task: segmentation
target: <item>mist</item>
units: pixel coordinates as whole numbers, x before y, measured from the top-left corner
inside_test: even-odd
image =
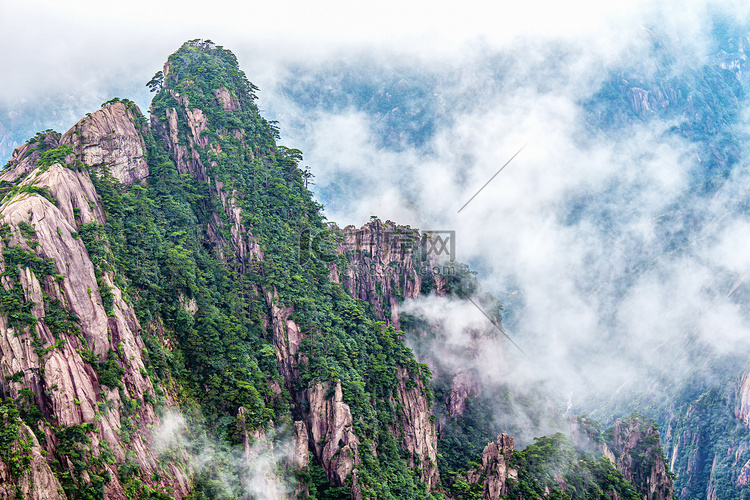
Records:
[[[728,127],[738,150],[736,162],[710,163],[705,144],[677,132],[690,117],[649,108],[609,129],[599,129],[590,103],[613,78],[681,78],[724,56],[711,35],[717,21],[748,27],[742,10],[727,6],[694,4],[683,12],[646,10],[637,21],[600,40],[588,32],[580,36],[520,37],[497,44],[492,41],[474,42],[459,61],[449,57],[423,65],[410,54],[363,55],[364,62],[335,55],[321,67],[299,63],[278,76],[277,90],[265,104],[288,128],[282,138],[302,150],[317,177],[313,190],[325,206],[327,216],[338,223],[362,225],[373,215],[425,229],[454,229],[457,235],[457,258],[475,268],[484,287],[505,301],[507,333],[524,349],[525,357],[502,336],[478,342],[475,333],[485,319],[470,304],[432,297],[406,304],[406,309],[442,327],[440,339],[421,360],[459,370],[470,367],[479,373],[486,387],[506,386],[524,392],[540,386],[565,411],[589,412],[625,394],[640,402],[656,400],[691,375],[723,363],[726,374],[740,366],[750,347],[745,295],[748,175],[743,139],[747,138],[747,110],[743,100]],[[432,120],[433,130],[414,132],[393,124],[394,113],[405,104],[397,100],[386,114],[374,103],[338,94],[350,80],[371,78],[377,97],[396,96],[400,86],[425,89],[417,106],[403,113]],[[476,192],[523,146],[523,150],[482,192]],[[705,187],[713,177],[721,178],[717,187]],[[620,417],[604,410],[605,419]],[[305,97],[304,89],[319,93]]]
[[[201,425],[191,421],[179,412],[169,411],[162,415],[160,426],[154,430],[154,450],[159,457],[167,457],[171,460],[186,463],[197,479],[198,488],[206,494],[222,498],[255,498],[273,500],[289,498],[294,491],[296,480],[288,471],[294,459],[293,441],[285,428],[271,428],[267,431],[252,431],[247,444],[231,447],[224,441],[211,436]]]
[[[742,142],[748,131],[746,103],[728,125],[739,150],[737,162],[719,172],[710,171],[705,146],[675,132],[686,118],[648,109],[608,130],[599,127],[591,102],[605,85],[628,74],[664,78],[694,71],[722,55],[711,33],[715,19],[728,19],[736,26],[748,26],[748,8],[736,2],[598,2],[504,4],[386,3],[365,11],[345,3],[327,2],[315,8],[295,2],[250,7],[222,1],[209,8],[197,3],[131,3],[117,10],[88,1],[65,6],[41,1],[3,4],[0,65],[11,70],[0,73],[0,135],[3,157],[37,130],[53,127],[61,131],[114,95],[134,99],[145,112],[150,97],[144,85],[174,50],[188,38],[209,38],[235,52],[250,80],[260,87],[259,105],[265,117],[280,121],[283,145],[299,148],[316,177],[312,189],[325,208],[326,216],[340,225],[366,223],[372,215],[425,229],[455,229],[458,260],[472,264],[483,286],[505,302],[505,329],[527,355],[523,355],[501,336],[486,340],[480,356],[467,356],[486,319],[470,305],[429,297],[405,306],[441,325],[453,349],[432,351],[432,358],[449,367],[472,366],[489,386],[506,383],[523,391],[540,385],[573,408],[590,408],[625,389],[643,392],[664,390],[712,359],[749,354],[746,281],[750,267],[746,249],[750,228],[746,202],[750,181]],[[504,163],[524,146],[523,150],[487,187],[476,193]],[[707,177],[722,174],[717,188],[703,189]],[[413,90],[412,98],[388,105],[405,88]],[[670,46],[668,66],[656,47]],[[353,88],[366,88],[361,97],[346,92]],[[743,69],[735,72],[739,82],[747,80]]]

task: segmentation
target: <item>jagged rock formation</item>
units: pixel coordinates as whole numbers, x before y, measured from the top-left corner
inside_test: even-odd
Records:
[[[518,471],[509,467],[509,461],[514,449],[513,438],[504,433],[498,436],[496,442],[489,443],[485,448],[481,456],[482,464],[480,468],[470,471],[467,476],[467,482],[471,484],[482,483],[482,500],[493,500],[501,498],[511,490],[512,486],[518,479]]]
[[[346,257],[346,265],[341,269],[334,263],[331,270],[332,280],[341,283],[351,295],[372,304],[376,317],[387,321],[396,327],[400,327],[399,306],[402,301],[415,298],[421,293],[424,279],[427,275],[434,280],[434,290],[437,295],[445,295],[445,279],[441,273],[438,262],[426,255],[421,257],[420,248],[424,235],[420,235],[418,230],[396,224],[391,221],[382,222],[376,219],[360,228],[348,226],[342,230],[334,225],[333,230],[341,232],[342,237],[337,244],[337,251]]]
[[[750,427],[750,371],[747,371],[742,374],[738,387],[738,394],[737,403],[735,407],[735,418],[742,421],[747,427]]]
[[[249,314],[258,315],[273,352],[280,377],[267,382],[269,400],[289,398],[297,438],[294,462],[301,467],[321,467],[331,485],[352,487],[352,496],[371,495],[377,486],[360,482],[357,469],[365,465],[362,457],[363,417],[361,385],[351,386],[352,376],[339,377],[335,375],[349,360],[332,360],[327,372],[310,374],[310,366],[321,359],[308,354],[326,329],[325,322],[311,325],[306,305],[319,290],[290,291],[315,264],[292,271],[299,281],[290,281],[290,276],[279,277],[278,268],[293,266],[289,258],[281,260],[278,224],[294,224],[293,212],[303,221],[317,219],[317,205],[295,206],[289,202],[301,187],[295,151],[275,146],[272,129],[257,113],[251,84],[238,75],[234,56],[209,42],[191,41],[170,59],[163,69],[163,86],[152,104],[151,127],[159,143],[163,144],[179,173],[187,177],[205,193],[205,203],[197,207],[211,252],[229,271],[245,281],[241,294],[251,298]],[[405,465],[413,468],[429,490],[438,486],[434,426],[429,418],[429,405],[424,394],[428,390],[419,378],[419,370],[405,370],[395,366],[392,379],[401,381],[402,391],[393,391],[392,404],[406,409],[403,418],[393,418],[392,432],[403,436],[400,444],[415,458]],[[228,76],[218,80],[220,85],[209,82],[207,76],[218,73],[197,74],[193,65],[197,59],[208,65],[225,65]],[[378,449],[379,440],[366,435],[370,444],[364,452],[378,460],[383,451]],[[333,301],[334,314],[344,314],[334,309],[351,300],[336,295]],[[310,275],[307,279],[328,288],[322,276]],[[314,460],[310,463],[302,450],[305,440]],[[251,169],[233,170],[244,161]],[[277,224],[276,229],[269,231],[268,224]],[[199,300],[197,316],[202,311]]]
[[[469,297],[478,290],[465,265],[460,276],[433,272],[439,262],[414,250],[426,236],[408,228],[375,220],[361,229],[333,228],[340,237],[333,262],[303,261],[299,234],[329,230],[302,179],[300,152],[275,145],[278,131],[258,114],[253,91],[231,54],[213,42],[189,41],[165,64],[152,106],[150,126],[130,101],[110,102],[63,134],[45,133],[17,150],[7,169],[0,173],[0,254],[0,392],[23,421],[0,449],[6,458],[23,449],[36,469],[19,474],[9,459],[0,470],[15,492],[38,498],[74,497],[83,489],[95,491],[99,498],[185,497],[193,491],[210,496],[220,477],[238,476],[233,493],[281,499],[293,494],[283,483],[288,474],[301,477],[295,493],[347,489],[354,499],[385,497],[397,486],[410,498],[425,498],[442,488],[438,467],[437,434],[427,367],[418,363],[397,329],[401,324],[400,301],[426,295]],[[193,442],[162,455],[156,443],[162,422],[158,411],[181,406],[204,435],[219,435],[240,463],[207,465],[188,457]],[[482,486],[484,499],[504,495],[517,475],[507,462],[513,451],[513,439],[503,435],[484,449],[481,472],[468,474],[469,483]],[[445,400],[451,418],[462,415],[468,398],[481,392],[474,372],[456,372]],[[255,462],[286,449],[277,469],[263,472],[259,481],[245,481]],[[278,424],[287,434],[286,443],[273,432]]]
[[[27,389],[41,416],[59,429],[49,434],[44,448],[52,457],[61,445],[55,437],[62,429],[88,426],[82,437],[90,440],[92,456],[108,452],[114,459],[112,464],[104,462],[96,472],[110,476],[104,490],[110,498],[124,498],[123,485],[119,482],[116,464],[133,459],[147,474],[162,470],[150,445],[152,437],[148,429],[160,424],[151,404],[145,403],[124,415],[131,402],[153,400],[157,394],[146,373],[141,354],[145,346],[140,336],[141,327],[131,307],[114,281],[113,272],[103,271],[93,263],[79,231],[87,228],[94,231],[106,222],[95,188],[81,160],[112,160],[123,179],[137,179],[143,172],[143,149],[130,133],[134,130],[123,104],[116,104],[93,113],[88,119],[93,127],[80,123],[60,139],[59,135],[49,134],[42,139],[18,149],[1,179],[15,186],[6,195],[0,210],[3,233],[2,285],[6,297],[15,296],[30,312],[19,319],[18,312],[6,306],[0,319],[0,390],[4,396],[16,399]],[[176,464],[171,464],[161,485],[177,497],[185,496],[187,480]],[[61,146],[72,137],[76,137],[64,163],[39,163],[45,151]],[[102,380],[99,363],[106,364],[111,358],[119,374],[118,380]],[[125,418],[143,429],[137,439],[131,439],[122,429]],[[102,127],[127,129],[121,142],[107,139]],[[64,467],[73,468],[70,459],[63,459]],[[130,173],[127,167],[132,163],[134,172]],[[112,142],[119,144],[125,149],[119,150]]]
[[[32,430],[25,424],[21,422],[18,425],[18,437],[8,450],[16,462],[10,465],[0,458],[0,498],[21,498],[35,500],[63,500],[67,498],[58,480],[44,456],[46,452],[40,445]],[[16,469],[22,464],[23,470],[19,473]],[[6,426],[10,423],[5,421]]]
[[[340,235],[335,248],[345,262],[335,261],[329,264],[332,279],[340,283],[352,295],[371,304],[375,315],[398,328],[401,327],[401,311],[403,302],[431,294],[448,300],[450,279],[459,283],[466,278],[461,276],[460,264],[443,260],[429,252],[430,242],[424,239],[436,237],[428,233],[421,233],[413,228],[375,219],[362,227],[347,226],[342,230],[333,225],[332,230]],[[437,431],[445,419],[430,418],[432,410],[422,395],[423,390],[420,386],[406,391],[404,382],[400,377],[399,390],[407,419],[403,421],[404,436],[403,441],[405,448],[419,458],[422,467],[421,478],[431,486],[438,485],[437,460]],[[468,398],[481,395],[482,389],[478,374],[470,367],[445,367],[430,355],[422,353],[423,359],[436,376],[450,379],[450,389],[438,403],[445,406],[448,418],[457,419],[463,414]],[[409,332],[416,337],[424,337],[440,330],[441,325],[425,324]],[[485,330],[472,333],[477,349],[481,349],[482,337],[495,328],[489,321]],[[455,347],[440,345],[442,349]]]
[[[136,128],[135,124],[141,112],[128,110],[124,103],[115,102],[82,119],[62,136],[60,143],[71,145],[80,160],[89,165],[107,164],[112,175],[124,186],[129,186],[146,178],[149,172],[145,156],[145,144],[143,138]]]
[[[351,411],[349,406],[343,402],[341,383],[337,381],[333,388],[329,382],[315,385],[307,391],[307,399],[310,405],[309,425],[310,429],[309,436],[317,456],[321,458],[329,481],[342,486],[348,477],[361,462],[358,451],[359,440],[352,430],[353,421]],[[327,395],[330,390],[334,390],[332,398]]]
[[[667,428],[662,437],[665,451],[669,459],[669,470],[676,475],[675,490],[679,498],[715,498],[740,497],[748,487],[750,452],[750,437],[747,432],[748,384],[747,371],[731,375],[701,391],[696,392],[693,387],[686,388],[685,393],[675,395],[676,409],[666,414],[662,426]]]
[[[645,499],[672,499],[674,490],[666,459],[663,454],[659,433],[653,421],[636,417],[616,420],[613,425],[602,434],[600,426],[596,421],[585,417],[572,416],[567,419],[571,439],[578,451],[605,457],[612,462],[623,475]]]
[[[430,403],[425,396],[426,390],[421,380],[415,381],[405,369],[401,368],[397,371],[398,385],[398,393],[397,404],[401,404],[400,413],[400,428],[403,435],[402,441],[404,448],[413,456],[409,466],[417,467],[420,472],[420,480],[426,483],[429,490],[439,486],[440,480],[437,465],[437,434]],[[415,464],[415,459],[420,462]]]
[[[624,476],[646,500],[671,500],[674,495],[672,480],[668,471],[662,450],[658,431],[653,422],[635,417],[623,420],[618,418],[612,427],[605,432],[605,438],[611,451],[615,455],[617,468]]]
[[[308,465],[308,445],[320,461],[329,480],[335,484],[343,486],[359,461],[357,454],[358,439],[352,432],[352,416],[348,405],[343,402],[340,380],[335,386],[334,399],[328,399],[329,383],[318,384],[301,394],[295,394],[296,381],[298,377],[299,345],[306,336],[290,317],[295,308],[280,303],[279,295],[275,288],[262,285],[255,291],[264,298],[268,313],[264,318],[265,327],[271,332],[276,358],[286,389],[300,401],[305,400],[310,407],[305,418],[294,423],[297,436],[295,461],[300,468]],[[248,265],[264,265],[264,254],[255,236],[245,227],[237,200],[237,191],[233,185],[208,174],[204,160],[207,150],[212,154],[220,153],[221,146],[216,144],[209,146],[209,133],[227,136],[226,130],[209,130],[208,119],[201,109],[192,107],[189,98],[170,88],[169,93],[178,105],[165,110],[166,124],[157,113],[152,113],[152,128],[166,145],[180,173],[192,176],[197,182],[206,182],[220,201],[220,210],[212,213],[207,229],[216,253],[243,269]],[[213,92],[219,104],[227,113],[242,110],[239,101],[225,86]],[[231,129],[231,135],[244,143],[250,140],[243,129]],[[164,68],[164,78],[178,80],[169,61]],[[216,160],[209,160],[208,165],[213,168],[217,165]],[[248,439],[244,438],[244,447],[248,449]]]
[[[330,482],[343,486],[360,461],[357,448],[359,440],[352,431],[352,417],[349,405],[343,402],[340,380],[335,385],[333,400],[328,398],[328,392],[331,387],[330,382],[320,383],[301,393],[295,391],[299,374],[298,368],[300,344],[307,336],[290,316],[295,312],[292,306],[282,304],[276,288],[260,285],[255,291],[264,298],[268,313],[264,318],[265,327],[272,333],[273,344],[278,365],[286,389],[299,401],[305,401],[309,408],[304,419],[294,423],[298,436],[295,462],[302,468],[308,464],[307,451],[308,447],[320,461]],[[152,126],[171,154],[180,173],[192,176],[196,181],[207,183],[220,201],[220,211],[213,211],[207,229],[216,253],[242,269],[249,265],[264,265],[264,254],[255,236],[243,224],[242,209],[238,205],[237,190],[232,183],[207,174],[207,163],[209,168],[217,165],[215,160],[204,161],[205,156],[220,152],[221,146],[214,144],[209,147],[209,134],[226,135],[224,130],[210,130],[207,117],[200,108],[192,107],[188,97],[170,88],[170,94],[179,105],[165,110],[167,119],[165,124],[158,113],[152,113]],[[213,92],[223,111],[234,112],[242,109],[238,100],[225,86]],[[244,143],[251,141],[243,129],[231,129],[231,135]],[[164,68],[165,78],[169,79],[173,67],[168,62]]]
[[[180,173],[189,174],[201,181],[206,181],[206,169],[200,157],[199,148],[205,148],[208,144],[208,137],[203,133],[207,127],[207,120],[201,109],[192,107],[187,97],[180,95],[177,91],[170,89],[171,94],[180,106],[166,110],[166,124],[162,122],[156,114],[152,114],[151,125],[167,146]],[[182,120],[190,133],[186,135],[180,133],[179,126]],[[187,145],[181,144],[180,138],[187,139]],[[167,75],[169,66],[165,65],[165,75]]]

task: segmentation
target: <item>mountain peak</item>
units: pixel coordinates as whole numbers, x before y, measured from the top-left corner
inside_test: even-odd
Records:
[[[174,53],[170,56],[165,64],[160,76],[158,72],[149,84],[153,90],[160,90],[175,91],[183,94],[188,93],[192,94],[196,93],[210,96],[220,89],[232,94],[247,109],[252,107],[257,87],[250,83],[243,72],[239,68],[236,56],[230,51],[208,40],[197,39],[186,42]],[[199,100],[194,97],[195,104],[205,104]]]

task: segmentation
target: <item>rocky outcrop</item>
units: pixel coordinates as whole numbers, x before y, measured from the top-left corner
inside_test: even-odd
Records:
[[[742,487],[747,486],[750,482],[750,460],[744,464],[736,480],[736,485]]]
[[[472,396],[480,396],[482,392],[481,385],[474,372],[467,370],[461,369],[452,376],[451,389],[447,394],[445,403],[448,411],[449,418],[456,418],[462,415],[465,411],[467,399]]]
[[[674,493],[674,489],[661,446],[659,433],[653,421],[641,419],[635,416],[625,420],[617,419],[612,427],[605,434],[605,438],[609,447],[616,458],[616,467],[623,475],[646,500],[672,500]]]
[[[419,468],[420,474],[420,481],[425,482],[430,491],[439,485],[439,475],[437,467],[437,433],[430,405],[425,396],[425,390],[420,379],[403,368],[399,368],[397,372],[398,384],[398,403],[401,407],[399,423],[403,433],[403,446],[411,455],[410,466]]]
[[[151,124],[152,128],[162,140],[171,154],[180,174],[189,174],[198,181],[207,181],[206,167],[201,157],[201,151],[208,146],[208,135],[204,133],[208,127],[208,121],[202,110],[192,107],[187,97],[174,90],[170,89],[171,94],[178,106],[166,110],[166,123],[158,118],[155,113],[151,113]],[[187,126],[189,134],[180,133],[180,122]],[[167,73],[167,66],[165,65],[165,76]]]
[[[399,309],[401,300],[416,298],[420,293],[424,277],[429,276],[435,281],[435,293],[443,295],[445,282],[442,274],[434,272],[436,268],[440,269],[436,261],[429,259],[419,260],[419,249],[422,236],[417,230],[388,221],[384,223],[376,219],[360,228],[350,226],[340,229],[334,226],[334,231],[340,231],[342,237],[337,246],[338,253],[345,256],[346,262],[344,269],[340,269],[334,264],[331,270],[332,279],[340,283],[353,296],[370,303],[376,316],[400,328]]]
[[[746,371],[741,378],[738,386],[735,410],[735,417],[743,422],[745,426],[750,427],[750,371]]]
[[[101,224],[105,222],[104,213],[88,173],[78,165],[58,163],[43,167],[35,167],[39,155],[31,146],[20,148],[3,178],[14,185],[0,209],[3,238],[0,248],[4,257],[0,269],[6,273],[1,282],[6,294],[22,293],[21,300],[28,305],[31,316],[19,322],[14,315],[0,315],[0,391],[3,397],[18,398],[23,388],[31,391],[34,404],[55,428],[89,424],[94,432],[87,432],[92,455],[110,451],[116,463],[134,459],[148,478],[158,469],[156,453],[151,449],[151,429],[160,424],[151,404],[142,402],[155,399],[155,390],[146,374],[141,354],[145,346],[140,336],[140,327],[132,308],[116,285],[111,270],[99,276],[79,233],[84,223]],[[134,129],[124,106],[115,104],[92,115],[96,126],[80,125],[64,135],[62,142],[70,139],[81,156],[97,162],[105,161],[117,167],[122,181],[137,180],[142,173],[142,142],[128,136]],[[173,466],[174,472],[153,485],[166,488],[179,498],[187,494],[185,475]],[[120,371],[116,386],[103,385],[96,365],[113,357]],[[124,490],[118,479],[117,466],[104,465],[112,479],[105,486],[109,498],[125,498]],[[139,429],[133,439],[123,431],[123,406],[139,400],[137,409],[128,411],[129,428]],[[107,134],[124,134],[123,153],[108,145]],[[51,461],[58,445],[50,428],[50,436],[44,444]],[[102,298],[105,290],[112,301],[111,311],[106,310]],[[54,323],[46,320],[51,308],[60,311]],[[60,313],[68,317],[67,323],[59,323]],[[128,166],[132,159],[135,173],[129,173]],[[63,466],[73,467],[69,461],[62,460]],[[111,125],[115,131],[106,132]]]
[[[214,95],[216,98],[219,105],[226,111],[230,112],[235,111],[240,109],[240,104],[236,97],[226,87],[222,87],[215,90]]]
[[[497,500],[509,493],[511,486],[508,481],[517,482],[518,478],[518,471],[509,467],[509,461],[514,449],[513,438],[504,433],[498,436],[495,442],[488,443],[482,454],[482,463],[480,468],[470,471],[467,476],[467,483],[476,484],[481,481],[483,486],[483,500]]]
[[[0,498],[13,499],[46,500],[63,500],[67,498],[56,476],[51,469],[45,457],[46,451],[42,449],[35,435],[26,424],[20,422],[18,439],[10,448],[13,453],[25,456],[23,471],[20,476],[14,477],[9,464],[0,459]],[[24,451],[21,441],[25,441],[28,449]]]
[[[350,295],[371,303],[375,316],[399,328],[400,324],[400,305],[403,300],[416,298],[421,292],[424,272],[429,272],[438,293],[443,293],[444,281],[441,276],[432,274],[432,269],[437,263],[433,260],[419,260],[420,250],[420,233],[413,229],[376,219],[359,229],[349,225],[342,230],[334,226],[333,231],[341,235],[337,243],[337,252],[345,258],[345,265],[341,268],[334,263],[331,266],[331,276],[334,281],[341,283]],[[410,373],[401,367],[397,371],[398,387],[397,397],[394,404],[401,408],[394,431],[402,435],[402,444],[411,455],[410,466],[419,469],[421,479],[431,491],[441,484],[437,467],[437,433],[430,403],[425,395],[427,391],[418,375]]]
[[[143,138],[135,125],[141,115],[140,110],[132,113],[123,102],[116,102],[100,109],[81,120],[62,136],[61,143],[72,146],[77,157],[86,164],[91,165],[106,163],[112,175],[127,187],[145,179],[149,173],[145,152],[146,148]]]
[[[308,423],[310,431],[309,436],[314,447],[316,454],[321,460],[329,481],[338,485],[344,485],[346,479],[361,462],[358,453],[359,440],[352,429],[353,421],[349,406],[343,402],[343,395],[340,380],[334,386],[330,382],[318,383],[306,391],[306,396],[310,406]]]
[[[299,361],[298,356],[299,347],[304,337],[297,324],[288,318],[293,311],[293,308],[279,304],[278,294],[274,289],[273,293],[266,292],[266,302],[269,309],[269,314],[267,327],[273,332],[273,342],[279,369],[289,390],[291,390],[295,379],[297,365]]]
[[[12,157],[8,164],[9,168],[3,170],[0,174],[0,181],[13,182],[20,177],[25,175],[36,168],[36,164],[44,151],[58,147],[60,142],[61,135],[56,132],[39,133],[28,142],[16,148],[13,152]]]
[[[360,463],[358,451],[359,440],[354,433],[350,407],[343,400],[341,381],[320,383],[300,392],[298,386],[300,355],[300,345],[308,335],[290,318],[295,308],[282,302],[276,288],[261,285],[253,290],[265,305],[262,315],[265,329],[269,332],[280,373],[284,380],[284,385],[295,404],[306,408],[297,412],[297,419],[294,424],[296,437],[292,461],[299,467],[307,467],[309,460],[307,451],[312,451],[316,461],[322,465],[327,477],[333,484],[342,485],[353,476],[356,465]],[[164,118],[160,119],[157,113],[152,113],[152,128],[166,145],[180,173],[189,175],[197,181],[207,183],[217,209],[210,217],[206,229],[213,252],[233,268],[244,274],[248,266],[262,266],[265,256],[250,228],[246,227],[238,200],[239,195],[231,179],[207,174],[207,169],[216,166],[218,157],[222,152],[220,142],[209,144],[209,136],[214,132],[221,137],[232,136],[245,145],[245,131],[241,129],[211,131],[206,112],[193,106],[187,97],[172,89],[168,90],[176,106],[166,109]],[[227,87],[212,90],[217,102],[225,112],[241,111],[240,101]],[[175,77],[168,63],[164,69],[164,75]],[[248,430],[249,436],[258,430]]]
[[[306,467],[309,463],[308,443],[309,439],[307,428],[304,421],[294,421],[295,433],[293,461],[300,469]]]

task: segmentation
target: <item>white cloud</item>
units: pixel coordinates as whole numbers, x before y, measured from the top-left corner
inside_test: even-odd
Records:
[[[720,352],[746,348],[747,320],[738,304],[713,291],[717,273],[746,277],[750,263],[741,250],[750,237],[747,220],[726,212],[731,193],[743,193],[741,178],[697,209],[708,234],[690,237],[686,249],[665,249],[669,224],[682,224],[673,207],[686,195],[696,156],[692,146],[665,133],[672,123],[637,124],[610,137],[592,136],[579,106],[619,64],[635,62],[654,69],[647,30],[653,26],[673,37],[687,65],[701,65],[709,51],[707,19],[716,6],[705,2],[595,2],[591,0],[508,2],[262,2],[65,2],[4,0],[0,5],[0,104],[11,105],[59,90],[65,95],[106,96],[110,90],[132,88],[141,107],[148,105],[143,85],[186,38],[209,38],[235,52],[251,80],[261,87],[260,106],[280,120],[285,145],[302,149],[316,176],[314,190],[329,200],[326,214],[336,222],[361,224],[374,214],[414,226],[457,229],[459,258],[487,270],[482,279],[488,289],[502,294],[509,283],[521,292],[525,306],[516,311],[515,333],[536,361],[515,367],[529,379],[559,380],[559,386],[611,391],[646,367],[666,372],[685,359],[695,337]],[[427,146],[398,152],[379,148],[372,119],[352,109],[306,115],[278,91],[292,64],[311,71],[338,60],[350,65],[363,60],[380,66],[415,68],[431,74],[445,117]],[[456,211],[526,142],[528,146],[460,215]],[[738,2],[722,2],[720,8],[746,19],[748,8]],[[583,208],[579,218],[570,216],[576,202]]]
[[[284,429],[274,429],[250,431],[246,438],[248,442],[231,449],[225,442],[210,438],[205,429],[197,425],[190,425],[180,413],[172,410],[162,415],[160,425],[154,430],[154,451],[160,456],[170,454],[184,459],[192,472],[196,474],[207,472],[211,479],[219,481],[226,493],[234,497],[243,497],[248,495],[252,498],[261,498],[269,500],[278,500],[289,498],[297,482],[290,473],[294,451],[294,447],[289,437],[285,435]]]

